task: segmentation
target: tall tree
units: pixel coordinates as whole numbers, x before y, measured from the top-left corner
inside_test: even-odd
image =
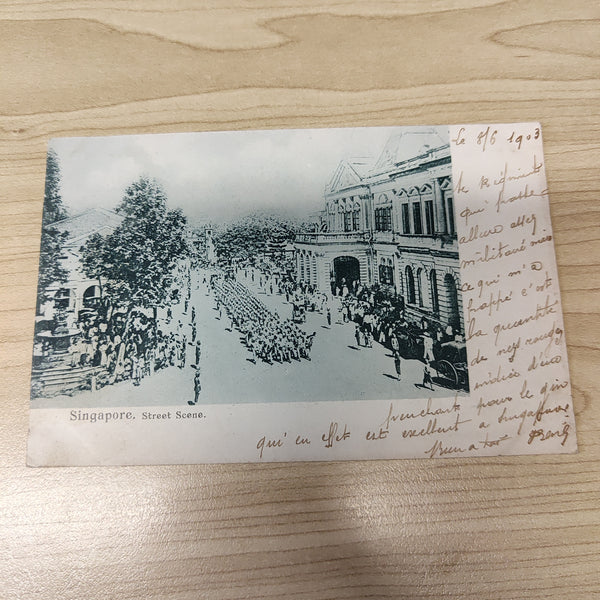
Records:
[[[50,299],[48,288],[53,285],[64,283],[69,275],[62,265],[61,259],[64,241],[69,233],[58,231],[52,227],[53,223],[66,217],[66,211],[63,205],[60,190],[61,173],[58,158],[54,150],[50,149],[47,155],[45,190],[42,221],[37,299],[38,313],[43,303]]]
[[[167,210],[166,197],[158,182],[142,177],[127,188],[124,196],[116,211],[124,217],[120,225],[106,237],[96,234],[90,237],[82,249],[82,264],[87,275],[100,281],[105,295],[115,307],[126,310],[129,315],[134,308],[144,308],[168,304],[174,269],[178,260],[188,255],[186,239],[186,219],[180,210]]]
[[[50,148],[47,154],[46,173],[43,218],[43,226],[48,225],[66,217],[66,212],[63,205],[60,190],[61,173],[58,158],[56,152]]]

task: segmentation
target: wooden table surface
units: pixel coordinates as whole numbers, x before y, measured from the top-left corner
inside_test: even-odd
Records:
[[[123,0],[20,2],[0,1],[0,321],[0,597],[30,599],[329,599],[354,598],[586,599],[600,596],[600,325],[599,80],[600,11],[597,3],[584,0],[339,1]],[[542,123],[580,451],[577,455],[563,456],[327,463],[107,468],[30,469],[25,467],[30,367],[46,147],[49,137],[258,128],[395,125],[530,121]]]

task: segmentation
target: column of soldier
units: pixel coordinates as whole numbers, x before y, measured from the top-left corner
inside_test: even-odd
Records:
[[[289,362],[293,360],[310,359],[310,353],[315,333],[309,335],[300,329],[290,320],[282,320],[278,314],[271,311],[240,282],[227,278],[214,278],[211,283],[219,311],[224,308],[234,327],[242,334],[243,342],[254,357],[254,361],[261,360],[270,364],[277,362]]]

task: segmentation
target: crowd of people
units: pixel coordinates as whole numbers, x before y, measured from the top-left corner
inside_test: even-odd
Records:
[[[401,299],[388,299],[379,294],[377,289],[365,287],[359,284],[354,291],[340,297],[342,322],[356,322],[356,336],[365,339],[371,338],[395,352],[399,350],[402,354],[426,358],[431,363],[434,359],[434,348],[438,350],[442,343],[450,341],[464,341],[461,335],[456,335],[450,325],[444,327],[423,317],[417,322],[407,320],[404,304]]]
[[[60,324],[51,332],[40,332],[36,337],[33,360],[34,374],[42,372],[46,369],[70,367],[74,374],[80,368],[82,375],[82,385],[95,389],[129,379],[136,386],[140,384],[142,379],[168,367],[175,366],[181,369],[185,368],[187,347],[196,340],[189,341],[189,325],[173,318],[171,307],[166,309],[166,317],[157,318],[158,311],[135,309],[128,313],[96,307],[92,309],[86,309],[77,314],[56,315]],[[181,269],[175,273],[177,284],[174,288],[171,302],[189,304],[191,289],[189,270]],[[34,376],[32,383],[33,396],[45,393],[39,377]],[[93,368],[93,375],[90,381],[88,368]],[[195,328],[192,323],[192,337]]]
[[[258,285],[259,290],[267,294],[281,294],[293,308],[293,315],[304,315],[310,311],[324,314],[328,326],[332,325],[331,305],[337,308],[342,323],[355,323],[354,335],[357,346],[369,348],[376,342],[406,358],[421,358],[429,364],[433,362],[441,344],[456,338],[451,326],[443,327],[439,324],[423,319],[418,323],[407,321],[404,304],[400,298],[387,299],[378,287],[368,287],[361,284],[359,280],[347,282],[343,280],[336,284],[332,283],[332,298],[318,290],[308,282],[297,281],[290,277],[270,272],[267,264],[261,268],[251,267],[237,268],[236,275],[242,275],[250,283]],[[298,318],[299,323],[305,319]]]
[[[63,364],[72,368],[95,367],[94,388],[130,379],[134,385],[139,385],[143,378],[169,366],[184,367],[186,358],[187,338],[181,326],[170,331],[165,331],[156,325],[153,319],[140,311],[131,314],[127,325],[125,315],[116,314],[110,322],[97,315],[89,315],[79,321],[76,331],[70,334],[71,340],[66,353],[58,353],[51,348],[50,342],[42,337],[37,340],[34,349],[34,369],[44,366],[46,359],[56,366]]]
[[[263,293],[284,295],[287,302],[293,306],[293,319],[304,323],[306,312],[311,311],[324,314],[328,327],[332,326],[331,304],[338,309],[341,323],[354,323],[354,335],[356,348],[372,348],[375,342],[391,350],[397,379],[401,379],[401,363],[406,358],[422,360],[423,365],[422,386],[432,389],[432,372],[442,344],[456,338],[450,325],[444,328],[423,318],[419,323],[407,321],[404,304],[400,298],[386,298],[379,288],[363,286],[358,279],[347,283],[344,279],[336,285],[332,284],[332,299],[307,282],[298,282],[290,277],[284,277],[270,272],[267,264],[262,268],[252,268],[236,269],[236,275],[242,275],[250,283],[256,284]]]
[[[175,272],[173,293],[167,306],[163,307],[163,319],[138,309],[129,315],[116,314],[108,318],[97,311],[81,316],[77,325],[78,333],[72,337],[68,351],[68,360],[71,367],[97,367],[94,386],[103,386],[130,379],[137,386],[142,379],[168,367],[185,368],[188,345],[195,354],[186,361],[194,370],[194,400],[190,404],[198,402],[201,389],[201,366],[202,344],[197,335],[196,308],[192,300],[192,276],[204,277],[205,290],[212,293],[219,316],[231,322],[231,330],[235,329],[255,362],[260,361],[269,364],[309,360],[316,333],[305,331],[299,324],[306,322],[306,313],[313,312],[323,315],[323,327],[331,328],[334,320],[354,325],[348,333],[353,336],[357,349],[372,348],[376,342],[391,350],[397,375],[400,380],[402,359],[417,358],[424,363],[423,385],[432,383],[431,371],[442,343],[457,339],[452,329],[423,319],[419,323],[407,320],[404,306],[400,298],[388,298],[377,289],[364,286],[358,281],[333,285],[331,296],[268,265],[238,266],[228,269],[211,269],[193,274],[188,267]],[[279,295],[291,309],[289,319],[275,309],[270,310],[260,298],[261,293],[267,296]],[[177,316],[172,316],[175,305]]]
[[[261,360],[267,363],[281,362],[291,362],[291,360],[309,359],[315,333],[309,334],[303,331],[290,319],[282,319],[277,312],[271,311],[243,284],[232,277],[217,276],[211,278],[210,284],[219,310],[224,309],[234,328],[240,332],[243,342],[256,360]]]

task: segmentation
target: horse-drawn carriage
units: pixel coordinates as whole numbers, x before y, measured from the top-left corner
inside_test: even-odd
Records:
[[[436,359],[431,365],[437,372],[452,388],[468,390],[469,385],[468,376],[468,367],[466,351],[466,343],[457,341],[450,341],[441,343],[436,354]]]

